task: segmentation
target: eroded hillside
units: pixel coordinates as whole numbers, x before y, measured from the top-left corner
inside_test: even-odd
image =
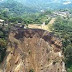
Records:
[[[62,62],[63,57],[61,47],[62,47],[62,43],[61,43],[60,39],[56,38],[52,33],[50,33],[47,31],[39,29],[17,29],[19,30],[14,30],[10,32],[9,37],[9,41],[7,50],[7,54],[3,62],[0,67],[0,72],[66,72],[65,70],[65,66],[63,60]]]

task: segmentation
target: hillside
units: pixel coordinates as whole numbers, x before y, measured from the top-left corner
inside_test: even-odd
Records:
[[[72,0],[0,0],[0,72],[67,72],[72,72]]]
[[[62,46],[62,45],[61,41],[52,34],[47,31],[46,31],[39,29],[19,29],[15,31],[14,30],[10,32],[9,37],[8,47],[6,53],[7,51],[6,56],[3,62],[0,67],[1,71],[0,69],[0,72],[22,72],[20,71],[25,72],[66,72],[65,70],[65,66],[63,60],[62,62],[63,57],[61,48]]]
[[[35,7],[35,8],[40,10],[43,9],[59,9],[72,8],[72,0],[15,0],[21,3],[26,6],[28,5],[33,8]]]
[[[3,2],[0,2],[0,10],[3,11],[1,10],[6,10],[12,15],[23,15],[25,13],[33,13],[37,11],[35,10],[34,9],[27,6],[25,6],[18,2],[13,0],[8,0],[10,1],[7,0]]]
[[[0,10],[3,9],[7,8],[11,13],[14,13],[18,15],[21,15],[25,13],[30,13],[41,12],[41,10],[52,10],[50,9],[55,10],[56,10],[59,9],[57,10],[62,9],[71,9],[72,7],[72,0],[67,1],[69,0],[65,1],[66,0],[57,0],[59,1],[55,0],[54,1],[52,0],[43,0],[45,1],[41,0],[4,0],[0,2]]]

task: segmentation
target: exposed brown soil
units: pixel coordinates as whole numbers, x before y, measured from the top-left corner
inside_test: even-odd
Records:
[[[50,43],[51,44],[52,44],[58,48],[61,49],[62,43],[61,45],[61,40],[60,42],[58,38],[55,39],[54,37],[56,37],[51,33],[47,31],[40,29],[27,29],[21,30],[19,29],[15,36],[15,38],[20,40],[20,39],[24,40],[21,38],[33,38],[34,37],[41,38]],[[55,40],[59,42],[58,44],[54,42],[56,41]],[[60,44],[59,45],[59,43],[60,43]]]
[[[63,71],[62,57],[63,57],[61,49],[62,45],[61,41],[59,41],[61,40],[57,38],[51,33],[50,33],[47,31],[39,29],[20,29],[12,31],[11,31],[9,35],[9,41],[8,45],[7,54],[2,66],[3,68],[1,69],[5,72],[30,72],[32,70],[35,72],[63,72],[62,69]],[[61,57],[60,55],[61,53]]]

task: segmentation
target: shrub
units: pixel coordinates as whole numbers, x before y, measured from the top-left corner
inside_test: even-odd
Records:
[[[34,72],[33,68],[32,70],[31,68],[29,72]]]

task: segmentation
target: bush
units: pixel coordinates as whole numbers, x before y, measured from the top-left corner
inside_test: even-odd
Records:
[[[7,38],[8,37],[8,33],[6,33],[6,31],[1,28],[0,29],[0,64],[2,62],[6,54],[7,41],[6,37]]]
[[[28,72],[34,72],[34,70],[32,69]]]

